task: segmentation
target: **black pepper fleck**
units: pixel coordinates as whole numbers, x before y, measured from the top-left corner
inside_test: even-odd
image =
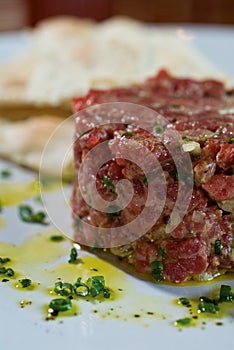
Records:
[[[146,313],[149,315],[154,315],[154,313],[149,311]]]

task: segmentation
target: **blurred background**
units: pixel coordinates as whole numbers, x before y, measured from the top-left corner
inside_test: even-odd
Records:
[[[80,17],[88,17],[99,21],[115,15],[126,15],[146,22],[163,23],[191,23],[214,24],[234,24],[234,0],[0,0],[0,31],[16,30],[35,25],[39,21],[50,16],[61,15],[74,15]]]

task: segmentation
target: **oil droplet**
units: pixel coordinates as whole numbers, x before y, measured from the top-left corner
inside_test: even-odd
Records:
[[[6,223],[4,219],[1,217],[0,218],[0,229],[5,227]]]
[[[1,202],[3,207],[6,206],[10,206],[17,205],[23,201],[23,200],[28,198],[33,197],[39,194],[39,190],[36,186],[36,182],[34,181],[35,182],[19,183],[0,183]]]
[[[25,308],[24,307],[32,305],[32,301],[30,300],[21,300],[20,303],[19,302],[21,308]]]
[[[23,200],[30,198],[37,198],[40,194],[40,188],[44,191],[51,191],[57,188],[58,188],[59,184],[55,182],[48,181],[44,184],[40,184],[37,179],[34,181],[28,182],[14,183],[10,183],[0,182],[1,204],[3,207],[6,206],[12,206],[20,204]]]

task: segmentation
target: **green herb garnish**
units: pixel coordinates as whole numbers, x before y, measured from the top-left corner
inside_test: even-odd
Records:
[[[164,131],[164,127],[160,124],[156,124],[158,125],[155,125],[154,129],[157,134],[162,134]]]
[[[229,145],[230,144],[234,143],[234,136],[232,139],[231,137],[228,141]]]
[[[5,258],[0,257],[0,264],[5,264],[9,262],[10,260],[11,262],[11,259],[7,257]]]
[[[105,281],[104,276],[93,276],[89,278],[88,278],[86,282],[83,282],[81,277],[78,277],[76,281],[73,285],[71,283],[65,282],[60,281],[55,283],[54,290],[55,293],[62,296],[71,297],[73,296],[84,297],[88,296],[95,297],[98,295],[102,294],[104,298],[109,298],[111,294],[110,290],[105,286]]]
[[[52,310],[59,312],[64,312],[70,310],[72,308],[72,304],[70,299],[66,298],[67,299],[59,298],[55,298],[50,301],[49,306]]]
[[[70,257],[68,261],[70,264],[75,264],[77,262],[78,254],[76,248],[73,247],[70,252]]]
[[[109,177],[105,176],[103,178],[103,184],[109,187],[110,191],[110,192],[115,193],[115,186],[114,184]]]
[[[32,282],[30,279],[27,278],[19,280],[20,285],[21,283],[22,288],[29,288],[27,287],[31,286]]]
[[[230,302],[234,301],[234,295],[230,286],[226,285],[221,285],[220,290],[219,302]]]
[[[64,240],[64,237],[60,235],[52,235],[51,237],[50,235],[50,240],[54,242],[60,242]]]
[[[156,281],[160,281],[162,278],[163,269],[163,265],[162,261],[154,261],[150,264],[151,272],[153,276]]]
[[[179,177],[177,169],[174,169],[171,174],[172,174],[172,178],[173,176],[174,181],[178,181],[179,179]]]
[[[46,216],[46,214],[45,213],[41,211],[37,212],[34,212],[32,208],[30,206],[26,205],[20,205],[18,209],[19,215],[22,221],[29,223],[37,223],[45,225],[48,224],[45,222]]]
[[[184,317],[186,318],[182,318],[175,321],[175,325],[178,326],[187,326],[191,324],[192,319],[188,317]]]
[[[215,314],[219,312],[219,308],[216,300],[205,297],[200,297],[199,300],[198,308],[198,312],[203,312]]]
[[[55,283],[54,291],[55,293],[60,295],[63,296],[71,296],[73,293],[73,287],[71,283],[64,283],[60,281]]]
[[[11,172],[7,169],[3,169],[5,170],[1,170],[0,173],[0,177],[3,178],[9,178],[11,176]]]
[[[88,278],[88,279],[86,283],[89,289],[89,291],[92,297],[94,297],[100,294],[100,292],[104,289],[105,285],[105,281],[103,276],[95,276]]]
[[[158,253],[162,258],[166,258],[167,256],[166,252],[165,252],[164,248],[160,247],[159,246]]]
[[[14,275],[14,270],[11,268],[7,268],[3,266],[4,267],[0,267],[0,275],[5,275],[9,277],[13,277]]]
[[[186,307],[191,306],[190,300],[189,299],[185,297],[181,297],[180,299],[179,297],[179,303],[183,305],[184,306],[188,306]]]
[[[189,138],[189,137],[186,136],[182,136],[182,140],[187,141],[191,140]]]
[[[180,107],[180,105],[174,104],[173,105],[172,103],[171,108],[175,109],[179,109]]]
[[[133,132],[126,132],[122,134],[121,137],[125,137],[124,136],[126,137],[127,136],[133,136],[136,134]]]
[[[75,295],[84,297],[88,295],[89,293],[89,288],[86,284],[82,282],[82,278],[80,277],[79,277],[76,282],[73,286],[73,288]]]
[[[220,255],[221,253],[222,244],[221,246],[221,240],[216,240],[215,243],[214,247],[214,251],[216,255]]]

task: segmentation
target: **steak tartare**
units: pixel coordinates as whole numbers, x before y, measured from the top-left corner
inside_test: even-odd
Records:
[[[143,173],[138,165],[122,156],[122,149],[126,140],[132,144],[137,158],[139,154],[138,144],[144,145],[154,156],[160,164],[166,181],[166,199],[161,212],[153,226],[132,242],[118,247],[108,248],[111,252],[135,267],[136,271],[151,274],[157,280],[167,280],[175,284],[192,279],[203,281],[209,280],[234,268],[234,90],[226,90],[221,82],[211,80],[199,81],[172,77],[163,69],[156,76],[149,79],[142,84],[129,87],[106,90],[91,90],[86,96],[73,99],[74,112],[79,112],[90,106],[110,102],[129,102],[149,107],[167,119],[166,125],[156,125],[157,131],[152,133],[140,127],[126,123],[114,123],[94,126],[91,122],[89,130],[82,134],[80,128],[80,123],[76,123],[76,136],[74,148],[75,167],[77,175],[87,154],[98,145],[107,142],[111,156],[99,169],[95,180],[98,193],[107,201],[114,201],[117,196],[117,183],[121,180],[127,180],[131,182],[133,190],[132,200],[122,210],[105,212],[98,210],[83,198],[78,180],[74,181],[72,204],[75,227],[75,238],[78,242],[82,231],[82,221],[90,223],[93,227],[100,228],[122,227],[142,213],[150,182],[160,190],[160,182],[154,182],[155,175],[154,170],[149,167],[148,177]],[[181,169],[183,176],[178,178],[178,170],[171,154],[165,144],[164,134],[170,130],[178,132],[182,141],[180,145],[182,151],[190,155],[193,175],[192,192],[187,210],[181,221],[170,233],[165,231],[178,195],[180,181],[187,187],[188,169]],[[120,236],[125,233],[120,230]]]

